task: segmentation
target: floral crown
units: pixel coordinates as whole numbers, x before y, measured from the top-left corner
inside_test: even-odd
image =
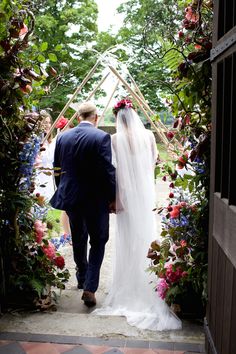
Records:
[[[133,104],[131,100],[127,99],[123,99],[118,102],[116,104],[113,108],[113,112],[116,113],[118,113],[119,110],[125,108],[133,108]]]

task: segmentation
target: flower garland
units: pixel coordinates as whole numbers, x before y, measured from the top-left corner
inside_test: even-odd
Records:
[[[118,113],[120,109],[131,108],[133,108],[133,104],[131,100],[129,99],[123,99],[116,103],[116,104],[113,109],[113,113],[116,114]]]

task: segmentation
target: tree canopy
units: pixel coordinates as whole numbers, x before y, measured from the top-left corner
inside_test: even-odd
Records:
[[[129,61],[130,71],[139,83],[140,87],[152,108],[159,110],[163,109],[163,103],[161,99],[162,94],[168,92],[167,88],[164,83],[169,81],[168,70],[164,59],[165,53],[179,40],[178,35],[178,30],[181,25],[181,21],[183,17],[183,1],[167,0],[130,0],[119,7],[119,12],[125,13],[124,25],[119,32],[118,36],[119,40],[123,42],[132,48],[133,54]]]
[[[96,54],[91,50],[96,40],[98,34],[97,23],[97,16],[98,10],[95,0],[80,0],[82,1],[70,0],[66,1],[62,0],[35,0],[32,5],[32,9],[35,15],[36,20],[35,35],[38,43],[38,47],[41,51],[37,59],[43,64],[49,60],[52,67],[48,74],[54,75],[54,80],[47,80],[44,86],[45,93],[41,97],[40,107],[51,107],[53,115],[57,115],[63,107],[67,99],[67,95],[72,93],[79,83],[94,64],[96,60]]]

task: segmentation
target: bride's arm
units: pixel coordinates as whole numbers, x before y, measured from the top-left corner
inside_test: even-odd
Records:
[[[117,167],[116,154],[116,134],[112,134],[114,135],[111,135],[111,139],[112,155],[112,163],[114,167]]]

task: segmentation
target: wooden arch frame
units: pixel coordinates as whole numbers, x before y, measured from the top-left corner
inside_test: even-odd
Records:
[[[119,85],[122,84],[141,110],[147,119],[150,123],[152,127],[166,147],[170,151],[174,152],[174,146],[169,141],[166,135],[168,130],[164,124],[159,120],[155,121],[151,118],[155,116],[155,114],[151,109],[145,99],[134,79],[128,71],[127,71],[129,78],[131,82],[131,86],[127,81],[115,67],[108,63],[107,67],[109,71],[92,91],[84,101],[89,101],[95,94],[99,88],[100,88],[107,78],[111,74],[117,78],[117,82],[101,116],[98,123],[99,123],[104,116],[115,93]],[[101,63],[101,59],[99,59],[93,67],[88,73],[85,77],[81,83],[77,88],[60,113],[54,122],[50,130],[44,138],[42,143],[44,143],[55,127],[60,118],[63,116],[70,106],[71,104],[94,74]],[[76,111],[69,120],[67,124],[63,130],[65,130],[70,123],[76,118],[78,112]],[[179,148],[183,148],[182,147],[177,140],[173,139],[176,145],[177,144]]]

